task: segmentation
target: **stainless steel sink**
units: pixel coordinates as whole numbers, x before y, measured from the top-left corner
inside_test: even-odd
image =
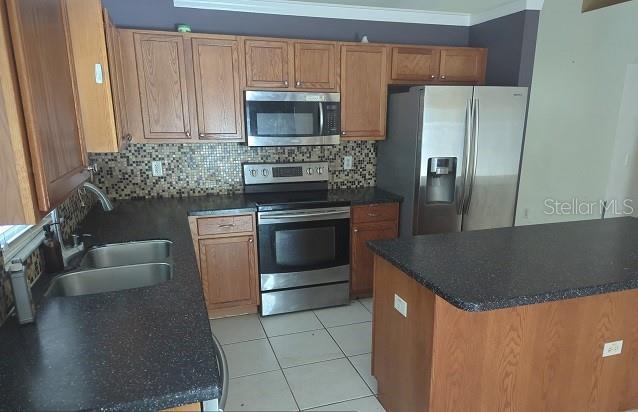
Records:
[[[54,279],[46,295],[54,297],[75,296],[102,293],[151,286],[165,282],[171,279],[172,275],[171,265],[167,263],[148,263],[133,265],[92,269],[60,275]]]
[[[111,244],[91,248],[86,254],[80,263],[80,267],[89,268],[102,268],[164,261],[170,257],[171,248],[172,242],[167,240],[150,240],[145,241]]]

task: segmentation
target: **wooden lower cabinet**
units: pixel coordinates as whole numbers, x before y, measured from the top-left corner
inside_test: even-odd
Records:
[[[230,217],[230,224],[229,217],[203,218],[189,218],[196,252],[205,300],[210,317],[221,317],[249,313],[256,313],[259,303],[257,259],[256,239],[254,214]],[[215,225],[219,226],[220,231],[201,231],[202,227],[210,228]],[[244,222],[248,217],[251,221],[249,226]],[[233,219],[238,222],[242,221],[241,225],[232,223]],[[199,235],[202,233],[216,233],[211,235]]]
[[[351,238],[351,296],[356,297],[372,296],[373,288],[373,267],[374,255],[366,243],[371,240],[392,239],[398,237],[398,203],[378,204],[353,207]]]

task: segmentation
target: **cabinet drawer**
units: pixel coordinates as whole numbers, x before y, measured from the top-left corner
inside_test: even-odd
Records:
[[[373,204],[361,206],[354,206],[352,209],[352,219],[353,223],[360,223],[384,221],[397,220],[398,218],[398,203],[388,203],[384,204]]]
[[[250,215],[243,215],[239,216],[229,216],[205,218],[201,218],[197,219],[197,228],[199,236],[206,235],[225,234],[230,233],[249,232],[253,232],[253,217]]]

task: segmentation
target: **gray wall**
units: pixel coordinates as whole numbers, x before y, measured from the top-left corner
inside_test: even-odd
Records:
[[[177,23],[190,24],[195,32],[316,39],[325,40],[358,41],[363,34],[368,35],[369,40],[375,42],[402,43],[462,46],[468,45],[469,27],[432,25],[320,18],[275,15],[181,8],[173,7],[173,0],[102,0],[117,26],[127,27],[166,30],[174,30]]]
[[[516,86],[531,86],[537,32],[540,12],[527,10],[506,16],[470,27],[469,45],[475,47],[488,47],[487,73],[486,80],[487,85]]]

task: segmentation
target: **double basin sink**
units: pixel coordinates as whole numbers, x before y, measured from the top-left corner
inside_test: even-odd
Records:
[[[164,240],[151,240],[145,241],[112,244],[90,248],[82,259],[77,270],[57,276],[52,282],[46,295],[53,297],[76,296],[103,293],[129,289],[146,287],[156,285],[170,280],[172,276],[172,267],[170,261],[172,241]]]

